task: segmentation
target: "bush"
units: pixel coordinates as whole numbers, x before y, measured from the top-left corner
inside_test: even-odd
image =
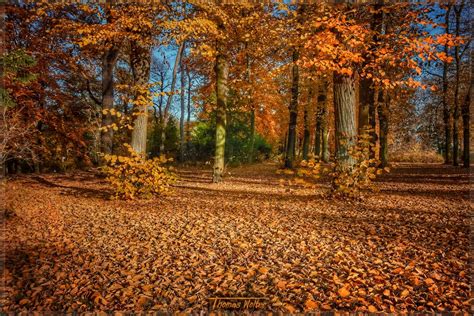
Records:
[[[371,154],[375,149],[375,144],[371,143],[370,130],[366,130],[363,134],[359,136],[358,140],[356,145],[349,149],[349,155],[355,160],[355,164],[349,168],[345,168],[336,163],[333,169],[332,174],[333,179],[332,184],[333,194],[349,197],[361,197],[361,190],[374,189],[373,180],[375,180],[376,176],[382,174],[384,171],[389,172],[389,167],[381,168],[379,167],[381,163],[378,159],[370,158]]]
[[[160,124],[153,122],[149,131],[147,149],[148,147],[150,157],[159,157],[160,154],[166,154],[168,157],[172,153],[178,152],[179,146],[179,131],[176,120],[172,117],[170,117],[165,127],[165,132],[164,153],[160,153],[160,148],[162,141],[161,137],[162,131],[162,127]]]
[[[249,154],[251,143],[250,137],[251,135],[251,130],[246,124],[245,120],[234,114],[234,116],[227,126],[226,131],[226,141],[225,150],[226,164],[235,166],[249,161]],[[195,126],[192,132],[192,141],[193,155],[195,160],[209,160],[213,158],[215,149],[215,122],[212,118],[211,120],[200,122]],[[270,144],[259,134],[255,133],[254,137],[253,155],[254,161],[262,161],[267,159],[271,156],[272,148]]]
[[[349,154],[355,161],[354,165],[350,167],[342,166],[336,162],[331,164],[329,168],[323,168],[318,160],[314,159],[307,161],[303,160],[300,165],[301,166],[296,173],[299,179],[296,183],[302,184],[308,187],[314,187],[313,181],[308,181],[304,179],[314,180],[319,178],[324,174],[328,174],[331,179],[331,195],[354,198],[362,198],[361,194],[363,190],[374,189],[373,182],[377,175],[390,171],[388,167],[380,168],[380,161],[370,157],[375,145],[371,143],[369,133],[367,132],[360,136],[356,145],[349,149]]]
[[[150,198],[156,195],[169,193],[171,184],[175,182],[176,176],[172,167],[166,167],[162,165],[173,160],[168,159],[164,156],[156,157],[152,159],[145,159],[136,154],[128,143],[126,146],[131,156],[104,155],[104,158],[107,164],[103,169],[108,181],[114,188],[116,199],[133,199],[137,197],[144,198]]]

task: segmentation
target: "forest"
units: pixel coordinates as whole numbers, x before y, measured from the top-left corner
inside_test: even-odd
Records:
[[[2,237],[0,312],[5,313],[27,311],[77,313],[102,311],[231,314],[268,312],[289,313],[344,312],[379,313],[472,312],[471,283],[471,133],[471,5],[469,1],[391,1],[387,0],[253,1],[190,0],[186,1],[38,1],[8,1],[2,4],[0,155],[0,194]]]

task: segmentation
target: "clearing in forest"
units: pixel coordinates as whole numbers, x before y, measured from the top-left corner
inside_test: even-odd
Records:
[[[7,183],[8,211],[4,217],[6,264],[4,273],[5,295],[2,299],[2,311],[31,309],[64,311],[115,310],[148,310],[188,311],[208,310],[209,297],[250,295],[267,298],[264,309],[278,311],[339,310],[376,312],[469,310],[469,210],[469,172],[458,168],[434,165],[401,165],[378,180],[380,191],[369,195],[362,203],[324,198],[323,193],[303,189],[293,190],[281,186],[273,164],[261,164],[229,170],[224,183],[212,184],[210,170],[184,169],[172,195],[149,200],[119,201],[107,199],[110,193],[104,181],[90,173],[18,176]]]

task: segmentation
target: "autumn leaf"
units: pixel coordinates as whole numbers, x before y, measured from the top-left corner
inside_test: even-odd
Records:
[[[339,289],[338,292],[339,295],[344,298],[350,295],[350,292],[345,288],[347,287],[343,287]]]
[[[296,310],[294,306],[290,304],[286,303],[288,304],[285,304],[285,308],[288,312],[293,314],[294,312],[295,314]]]
[[[426,278],[424,281],[426,285],[430,286],[434,284],[436,282],[432,281],[434,280],[430,278]]]
[[[269,270],[269,269],[264,267],[260,267],[258,270],[259,272],[263,274],[267,274]]]
[[[368,306],[368,311],[372,313],[376,313],[378,311],[376,307],[372,305]]]
[[[278,281],[276,285],[278,289],[279,288],[281,290],[285,290],[286,288],[287,282],[285,281],[279,280],[281,281]]]
[[[306,299],[305,306],[306,310],[313,310],[318,308],[319,304],[316,302],[310,299],[308,299],[307,301]]]

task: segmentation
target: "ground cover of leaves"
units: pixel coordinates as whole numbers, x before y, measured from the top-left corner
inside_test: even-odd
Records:
[[[370,194],[363,203],[326,199],[320,191],[281,187],[273,163],[231,169],[223,184],[210,184],[210,171],[190,168],[182,170],[173,195],[146,201],[115,201],[107,199],[110,192],[104,181],[91,173],[19,176],[9,181],[7,187],[7,211],[3,217],[5,263],[0,307],[5,311],[36,310],[50,311],[133,310],[207,311],[209,296],[255,296],[268,298],[265,309],[292,312],[315,310],[366,311],[372,312],[435,311],[469,311],[471,305],[469,287],[469,225],[470,221],[469,174],[464,169],[434,165],[401,165],[378,181],[379,193]]]

